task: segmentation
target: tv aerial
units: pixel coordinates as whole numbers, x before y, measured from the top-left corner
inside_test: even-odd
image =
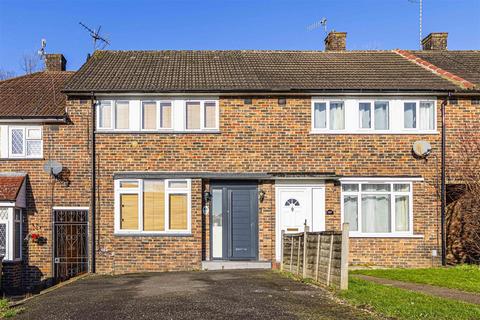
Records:
[[[41,41],[41,47],[37,52],[37,54],[41,57],[39,58],[44,59],[46,55],[46,39],[42,38]]]
[[[423,8],[423,0],[407,0],[411,3],[418,3],[419,5],[419,40],[420,50],[422,47],[422,38],[423,40],[422,33],[422,26]]]
[[[100,26],[95,30],[87,26],[84,23],[80,22],[79,23],[82,27],[88,31],[93,41],[93,51],[97,50],[101,50],[103,49],[110,44],[109,40],[105,37],[101,35],[100,34],[101,26]]]
[[[327,17],[326,19],[325,17],[320,20],[313,23],[308,26],[307,25],[307,30],[310,31],[316,30],[317,29],[322,28],[324,29],[324,33],[327,34]]]

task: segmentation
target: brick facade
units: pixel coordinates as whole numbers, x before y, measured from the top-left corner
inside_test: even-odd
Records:
[[[440,134],[426,135],[335,135],[311,134],[311,99],[306,97],[287,98],[287,105],[279,105],[276,97],[253,97],[252,104],[244,104],[243,98],[221,97],[220,102],[220,133],[164,134],[116,133],[97,133],[96,138],[97,209],[96,216],[96,270],[100,273],[119,273],[151,271],[191,270],[200,268],[202,259],[208,259],[210,250],[209,216],[202,214],[202,193],[209,188],[209,180],[192,179],[192,236],[182,237],[114,236],[114,196],[113,173],[129,171],[268,172],[289,173],[300,172],[333,173],[345,176],[420,176],[425,180],[414,183],[414,232],[419,238],[352,238],[350,259],[353,265],[377,265],[393,267],[425,267],[439,264],[439,259],[432,257],[432,250],[439,250],[440,243],[439,234],[440,205],[437,197],[440,178]],[[44,160],[2,160],[2,171],[24,171],[28,173],[27,190],[27,207],[25,234],[34,230],[47,238],[46,244],[25,243],[23,281],[25,287],[48,284],[52,277],[52,206],[89,206],[90,185],[89,146],[91,102],[72,99],[67,104],[70,123],[60,125],[44,125]],[[265,190],[265,200],[259,204],[259,261],[273,261],[275,256],[275,182],[270,180],[259,181],[259,189]],[[470,98],[459,99],[458,105],[447,105],[448,146],[452,146],[462,135],[462,128],[466,118],[480,118],[479,107],[471,104]],[[333,210],[334,214],[326,216],[326,226],[328,230],[340,228],[340,186],[338,181],[325,180],[325,210]],[[41,169],[46,159],[58,160],[67,168],[62,177],[69,180],[69,186],[54,181]],[[415,159],[411,152],[413,141],[426,140],[432,144],[432,153],[427,160]],[[448,160],[456,161],[455,151],[448,149]],[[440,128],[440,99],[438,105],[438,127]]]

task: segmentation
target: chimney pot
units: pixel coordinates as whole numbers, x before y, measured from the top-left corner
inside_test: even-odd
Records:
[[[65,58],[62,54],[46,54],[45,57],[45,65],[46,71],[65,71],[66,69],[66,64],[67,62]]]
[[[448,33],[444,32],[434,32],[436,33],[431,33],[422,40],[422,46],[423,50],[447,50],[447,41]]]
[[[346,49],[346,37],[347,33],[345,32],[341,32],[331,31],[327,36],[324,41],[325,43],[325,50],[328,51],[345,51]]]

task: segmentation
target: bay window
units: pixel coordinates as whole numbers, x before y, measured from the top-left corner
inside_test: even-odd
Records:
[[[0,256],[4,256],[4,260],[17,261],[22,259],[22,246],[23,242],[22,229],[22,209],[18,208],[10,207],[0,207]]]
[[[397,182],[379,181],[364,181],[360,182],[350,181],[346,181],[342,183],[342,212],[343,222],[349,222],[351,235],[364,236],[393,236],[412,235],[413,231],[412,229],[413,223],[412,217],[413,213],[412,196],[412,183],[401,181]]]
[[[137,233],[158,234],[169,234],[190,233],[191,227],[190,218],[191,214],[190,203],[191,181],[187,179],[169,179],[165,180],[159,179],[135,179],[131,180],[115,180],[115,201],[116,213],[115,230],[116,234],[133,234]]]

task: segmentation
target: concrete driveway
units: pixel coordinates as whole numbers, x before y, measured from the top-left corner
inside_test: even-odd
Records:
[[[258,271],[223,271],[138,274],[115,276],[96,276],[83,279],[44,295],[33,298],[24,305],[25,311],[14,319],[190,319],[368,319],[372,317],[348,306],[336,303],[326,291],[285,278],[272,271]]]

